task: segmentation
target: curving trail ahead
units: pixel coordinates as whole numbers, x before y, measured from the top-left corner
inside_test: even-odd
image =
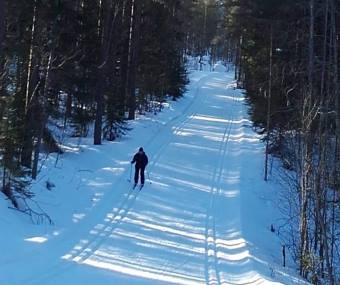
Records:
[[[243,94],[236,89],[231,73],[219,72],[203,73],[193,89],[190,101],[181,113],[164,123],[162,127],[145,141],[145,148],[148,152],[150,163],[148,169],[153,184],[146,182],[146,186],[141,192],[129,190],[125,179],[126,172],[120,175],[111,187],[119,190],[109,194],[77,230],[70,231],[66,238],[60,241],[42,246],[30,260],[22,264],[26,269],[25,273],[11,277],[6,285],[24,284],[28,285],[87,284],[92,285],[115,284],[234,284],[280,284],[271,279],[269,266],[266,261],[253,255],[256,246],[249,241],[247,231],[249,223],[248,192],[253,181],[252,169],[262,167],[260,158],[263,148],[258,137],[251,129]],[[290,281],[283,284],[296,284]]]

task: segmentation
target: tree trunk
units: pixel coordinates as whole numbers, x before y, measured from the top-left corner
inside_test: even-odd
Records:
[[[267,107],[267,136],[266,140],[265,161],[265,169],[264,180],[267,181],[268,179],[268,166],[269,148],[270,136],[271,132],[270,128],[271,128],[270,122],[271,118],[271,104],[272,84],[272,71],[273,43],[273,28],[271,23],[270,32],[270,41],[269,62],[269,81],[268,86]]]
[[[97,104],[94,132],[94,145],[100,145],[102,140],[102,127],[103,123],[102,119],[104,114],[105,106],[104,98],[104,94],[106,87],[106,82],[105,78],[107,69],[109,65],[109,56],[112,46],[112,40],[114,37],[116,27],[116,22],[118,18],[116,13],[114,13],[115,7],[111,7],[110,1],[107,0],[102,2],[102,4],[105,9],[104,14],[105,12],[104,20],[102,26],[98,28],[101,30],[102,39],[100,53],[100,63],[98,67],[98,73],[96,88],[96,106]]]
[[[37,139],[34,152],[34,157],[32,171],[32,179],[36,179],[38,173],[38,169],[39,155],[41,150],[41,146],[43,134],[48,118],[48,115],[46,111],[46,106],[48,93],[49,83],[49,78],[52,59],[52,51],[50,51],[45,72],[44,85],[44,87],[42,91],[41,106],[42,113],[41,116],[40,128]]]
[[[30,76],[30,83],[27,84],[27,87],[31,89],[25,94],[32,94],[26,107],[25,114],[25,124],[24,129],[23,146],[21,152],[20,161],[21,165],[28,168],[32,168],[32,156],[34,148],[33,142],[34,134],[33,132],[35,128],[34,124],[35,122],[33,113],[35,109],[32,107],[38,105],[36,95],[39,91],[40,85],[39,75],[38,72],[40,66],[36,65],[33,70]]]
[[[333,44],[333,59],[334,85],[335,101],[336,131],[336,136],[339,141],[340,137],[340,97],[339,86],[338,65],[338,38],[336,22],[336,8],[335,1],[333,0],[331,2],[331,18],[332,36],[334,41]],[[337,162],[337,165],[339,165],[339,162]]]
[[[128,104],[129,110],[129,119],[131,120],[135,119],[136,101],[135,87],[136,75],[136,70],[138,58],[138,50],[140,31],[141,9],[141,3],[137,1],[133,1],[132,12],[132,29],[130,37],[131,37],[130,42],[129,54],[130,60],[129,59],[128,78],[128,90],[129,100]]]
[[[106,63],[106,57],[105,55],[108,38],[107,37],[109,21],[109,9],[105,13],[104,22],[105,23],[101,24],[101,13],[99,13],[98,20],[98,37],[102,36],[100,52],[100,60],[98,69],[97,74],[97,81],[95,90],[96,94],[95,93],[96,107],[96,112],[94,128],[94,145],[100,145],[102,141],[102,122],[104,111],[104,98],[103,93],[105,89],[103,85],[105,84],[105,73],[104,71]],[[100,2],[103,7],[108,8],[108,1]],[[100,7],[100,11],[103,9]]]
[[[38,75],[38,65],[34,66],[34,62],[33,53],[35,36],[36,20],[36,13],[37,9],[36,0],[34,2],[32,19],[32,23],[30,40],[29,53],[26,82],[25,112],[25,123],[24,132],[23,147],[21,153],[21,165],[26,167],[31,168],[33,148],[33,137],[32,128],[33,130],[32,121],[32,115],[30,110],[30,106],[38,89],[39,84]]]
[[[101,79],[97,81],[96,88],[96,97],[95,95],[96,101],[96,112],[94,130],[94,145],[100,145],[102,141],[102,119],[104,111],[104,105],[103,107],[104,102],[103,97],[103,88],[102,83],[103,85],[103,80]],[[104,73],[98,71],[98,75],[101,75],[100,78],[102,78],[102,74]]]
[[[27,73],[27,78],[26,95],[25,110],[27,113],[29,106],[29,102],[30,104],[32,94],[30,94],[31,86],[31,76],[33,65],[33,53],[35,36],[36,20],[36,15],[37,7],[36,0],[34,2],[33,14],[32,19],[31,36],[30,40],[31,38],[29,53],[29,57]]]
[[[1,59],[3,51],[3,47],[5,31],[5,23],[4,6],[4,0],[0,0],[0,59]]]
[[[120,70],[121,74],[120,83],[120,93],[121,100],[123,100],[125,104],[124,104],[127,108],[127,101],[129,97],[128,90],[129,90],[128,85],[128,76],[129,54],[129,45],[130,43],[129,38],[129,34],[131,26],[131,22],[132,2],[134,0],[127,0],[125,4],[124,11],[122,27],[122,42],[120,64]]]
[[[309,206],[309,199],[311,183],[310,181],[312,174],[312,156],[313,146],[311,130],[312,118],[311,113],[312,109],[313,89],[314,58],[314,0],[310,0],[309,5],[310,16],[309,29],[308,58],[308,77],[307,90],[305,90],[303,98],[302,121],[302,132],[303,140],[302,138],[301,177],[300,185],[301,193],[301,202],[300,225],[300,273],[303,277],[307,277],[308,272],[308,268],[306,268],[306,258],[309,258],[308,223],[308,219],[307,215]]]

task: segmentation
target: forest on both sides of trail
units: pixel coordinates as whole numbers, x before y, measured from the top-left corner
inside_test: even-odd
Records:
[[[205,55],[209,54],[210,63],[220,60],[236,64],[235,76],[240,87],[245,88],[255,129],[263,135],[266,143],[265,171],[264,180],[274,179],[270,169],[272,158],[278,158],[283,164],[275,176],[281,180],[287,190],[282,199],[282,210],[286,216],[281,232],[286,245],[296,258],[301,276],[315,284],[337,284],[339,277],[340,252],[339,245],[340,202],[339,195],[340,149],[339,58],[340,4],[335,0],[270,1],[230,0],[185,1],[177,0],[155,1],[150,0],[46,1],[38,0],[29,2],[0,0],[0,158],[2,182],[1,190],[17,208],[36,194],[27,187],[36,178],[46,153],[51,152],[61,153],[63,141],[69,136],[80,137],[92,135],[94,144],[99,145],[105,140],[113,140],[129,131],[128,123],[139,113],[160,111],[165,100],[178,100],[184,93],[187,82],[186,65],[188,56],[197,58],[197,68],[203,68]]]

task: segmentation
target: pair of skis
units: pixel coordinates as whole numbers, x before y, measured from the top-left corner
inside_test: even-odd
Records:
[[[137,188],[138,188],[139,191],[141,191],[144,186],[144,184],[139,184],[141,185],[135,184],[134,184],[132,188],[133,190]]]
[[[133,183],[132,190],[133,190],[137,188],[138,185],[138,190],[140,191],[144,186],[144,184],[139,184],[139,186],[136,182],[134,185]],[[128,182],[131,183],[131,179],[127,179]]]

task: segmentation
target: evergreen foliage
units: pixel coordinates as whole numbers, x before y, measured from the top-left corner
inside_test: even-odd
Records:
[[[340,150],[339,145],[340,133],[339,106],[339,30],[340,24],[338,14],[340,10],[339,2],[331,0],[322,1],[312,0],[301,1],[225,0],[226,16],[225,20],[226,34],[233,42],[236,67],[235,77],[247,92],[247,99],[251,108],[250,114],[255,128],[264,135],[267,146],[266,152],[280,157],[285,168],[295,171],[296,177],[287,171],[286,183],[291,187],[287,193],[286,201],[298,200],[297,206],[290,205],[292,210],[286,213],[290,231],[285,241],[289,244],[299,263],[300,274],[315,284],[324,284],[326,278],[330,284],[337,284],[340,279],[335,268],[340,265],[340,261],[336,254],[336,245],[339,241],[338,221],[334,217],[340,212],[339,195]],[[266,155],[266,170],[268,160]]]
[[[142,113],[148,111],[156,112],[162,108],[162,103],[169,98],[176,100],[183,95],[187,81],[185,59],[187,54],[198,54],[202,56],[210,51],[210,43],[216,34],[217,1],[202,1],[167,0],[163,1],[141,0],[88,0],[80,1],[62,0],[52,1],[36,0],[32,1],[0,0],[0,129],[0,163],[3,168],[3,191],[9,177],[22,177],[28,175],[35,179],[38,174],[40,155],[42,151],[52,151],[61,152],[58,142],[50,128],[51,124],[63,125],[63,129],[72,128],[74,136],[87,136],[94,125],[94,144],[101,144],[102,139],[113,140],[129,131],[128,120],[135,118],[136,111]],[[205,31],[205,38],[199,37],[202,25]]]

